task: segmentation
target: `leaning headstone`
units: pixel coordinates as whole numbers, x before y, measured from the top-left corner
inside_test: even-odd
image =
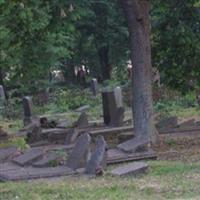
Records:
[[[24,124],[25,126],[29,124],[30,122],[31,124],[31,118],[32,114],[31,110],[32,106],[32,102],[30,97],[24,97],[23,99],[23,103],[24,117]]]
[[[107,145],[105,141],[103,136],[98,136],[96,139],[96,145],[95,150],[92,154],[90,159],[87,164],[86,167],[85,173],[87,174],[94,175],[99,175],[103,173],[103,169],[105,169],[106,165],[106,153]]]
[[[135,163],[128,164],[126,165],[121,167],[115,168],[117,169],[112,170],[111,174],[114,176],[131,176],[129,175],[135,176],[146,173],[148,169],[148,164],[147,164],[143,162],[137,162]]]
[[[69,130],[65,139],[65,143],[66,145],[73,144],[76,140],[79,134],[79,133],[76,128],[73,128]]]
[[[75,124],[76,127],[81,128],[85,128],[89,126],[88,115],[84,112],[82,113],[81,114],[78,119],[76,123]]]
[[[116,94],[112,91],[108,91],[110,90],[105,89],[102,93],[103,110],[104,123],[107,125],[110,125],[111,122],[114,115],[115,115],[117,108],[116,100],[115,95]]]
[[[116,100],[116,103],[117,107],[123,107],[123,99],[121,86],[120,88],[119,86],[115,88],[114,91],[115,96]]]
[[[125,111],[123,107],[118,107],[120,108],[117,108],[115,112],[116,112],[114,116],[113,114],[113,118],[111,120],[111,125],[115,127],[118,127],[123,125],[124,117],[124,113]]]
[[[96,78],[93,78],[91,81],[91,90],[93,95],[96,96],[97,96],[98,92],[98,83]]]
[[[134,138],[127,141],[118,145],[117,147],[122,150],[126,152],[130,152],[132,153],[144,151],[148,150],[149,140],[147,137],[143,137],[137,136],[138,137],[134,137]]]
[[[91,137],[87,133],[78,137],[77,141],[73,150],[67,161],[67,166],[72,169],[75,170],[79,168],[81,168],[85,167],[86,164],[89,159],[90,153],[90,149]]]

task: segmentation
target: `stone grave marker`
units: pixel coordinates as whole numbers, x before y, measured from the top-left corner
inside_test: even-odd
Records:
[[[112,91],[106,89],[104,90],[103,90],[102,94],[103,110],[104,123],[107,125],[110,125],[111,122],[113,117],[115,114],[117,109],[117,105],[115,95],[116,94]]]
[[[4,89],[2,85],[0,85],[0,98],[3,102],[5,99],[5,93]]]
[[[0,163],[9,158],[9,157],[13,157],[17,152],[17,147],[9,147],[7,148],[1,148],[0,151]]]
[[[99,175],[103,173],[103,170],[106,166],[106,153],[107,145],[103,136],[97,136],[96,141],[96,146],[94,151],[91,156],[91,157],[86,166],[86,168],[85,173],[88,174],[95,175]]]
[[[89,126],[88,115],[84,112],[82,112],[79,117],[76,123],[74,124],[78,127],[76,128],[85,128]]]
[[[13,162],[21,166],[24,166],[29,165],[38,160],[39,159],[41,159],[44,153],[41,149],[39,149],[35,148],[37,149],[32,149],[28,150],[23,154],[19,156],[14,159],[13,158]]]
[[[123,107],[118,107],[115,112],[116,112],[114,116],[113,114],[113,118],[111,120],[111,125],[115,127],[119,127],[123,125],[124,118],[124,114],[125,110]]]
[[[132,152],[132,153],[144,151],[148,150],[149,139],[145,137],[144,137],[137,136],[125,142],[118,145],[117,147],[122,150],[126,152]]]
[[[117,169],[112,170],[111,174],[114,176],[129,176],[131,175],[136,176],[147,172],[148,168],[148,164],[147,164],[143,162],[137,162],[129,164],[128,164],[124,166],[116,168]]]
[[[121,86],[120,88],[119,86],[115,88],[114,91],[115,96],[116,100],[116,104],[118,108],[121,107],[123,107],[123,99]]]
[[[79,133],[76,128],[73,128],[69,130],[65,139],[65,144],[68,145],[69,145],[75,142],[79,134]]]
[[[97,96],[98,92],[98,82],[96,78],[93,78],[91,81],[91,90],[93,95],[96,96]]]
[[[23,101],[23,105],[24,117],[24,124],[25,126],[29,124],[30,122],[31,124],[32,110],[31,112],[32,106],[32,102],[30,97],[24,97],[22,101]]]
[[[85,133],[77,138],[77,141],[74,148],[67,161],[67,166],[72,169],[75,170],[79,168],[84,168],[89,158],[90,154],[90,148],[91,138],[89,134]]]

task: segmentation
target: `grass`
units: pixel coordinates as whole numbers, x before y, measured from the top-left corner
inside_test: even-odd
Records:
[[[131,177],[121,178],[115,178],[108,175],[95,179],[91,179],[84,177],[79,178],[77,177],[69,177],[57,179],[28,181],[24,182],[8,183],[0,183],[0,200],[12,200],[16,199],[23,200],[85,200],[138,200],[144,200],[146,199],[151,200],[174,199],[191,199],[195,200],[200,199],[200,163],[188,164],[179,162],[157,161],[149,161],[150,169],[148,175],[138,178]]]

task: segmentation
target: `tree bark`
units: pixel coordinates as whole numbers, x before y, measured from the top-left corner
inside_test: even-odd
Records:
[[[105,47],[100,47],[98,50],[99,57],[100,61],[101,70],[102,74],[102,78],[103,82],[105,80],[109,80],[111,77],[111,66],[109,62],[109,47],[107,46],[103,46]]]
[[[150,32],[150,22],[149,18],[150,2],[149,0],[120,0],[128,23],[130,42],[132,67],[133,73],[132,80],[133,106],[134,132],[137,136],[146,138],[153,143],[156,142],[156,136],[154,124],[153,113],[152,91],[151,74],[151,67],[152,69],[151,60]]]

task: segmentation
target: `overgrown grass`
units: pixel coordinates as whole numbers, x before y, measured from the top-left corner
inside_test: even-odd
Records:
[[[150,162],[149,161],[150,167],[149,174],[139,178],[130,177],[122,178],[115,178],[108,175],[95,179],[91,179],[84,177],[79,178],[75,177],[71,178],[69,177],[58,179],[20,182],[12,183],[0,183],[0,200],[11,200],[15,199],[26,200],[69,200],[95,200],[145,200],[180,199],[191,199],[196,200],[200,199],[200,163],[192,164],[186,164],[179,162],[154,161]]]

